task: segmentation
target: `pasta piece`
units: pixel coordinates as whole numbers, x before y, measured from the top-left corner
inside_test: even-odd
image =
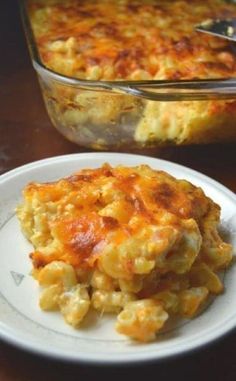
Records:
[[[77,284],[76,286],[69,291],[62,294],[59,299],[59,306],[62,314],[66,322],[74,327],[77,327],[81,323],[88,311],[90,306],[90,301],[88,293],[86,288],[82,285]]]
[[[121,290],[121,291],[126,292],[138,293],[142,288],[143,286],[143,278],[138,275],[135,275],[132,280],[120,279],[119,280],[119,286]]]
[[[127,303],[133,300],[135,300],[135,296],[132,294],[119,291],[114,291],[110,292],[101,290],[98,290],[93,293],[91,301],[92,302],[92,306],[97,310],[103,312],[107,312],[116,313],[120,311]]]
[[[99,211],[99,215],[111,217],[117,220],[122,223],[128,223],[132,216],[134,209],[130,203],[126,201],[122,200],[118,200],[120,201],[114,201]]]
[[[163,326],[165,322],[168,318],[168,314],[163,308],[161,304],[154,300],[150,299],[146,299],[144,300],[140,300],[128,303],[125,307],[123,311],[117,316],[116,330],[120,333],[124,334],[134,339],[142,341],[150,341],[155,339],[156,334]]]
[[[91,286],[96,289],[108,291],[112,291],[116,289],[117,284],[116,280],[113,279],[106,274],[99,271],[100,270],[95,270],[91,278]]]
[[[163,305],[163,307],[168,313],[175,314],[178,312],[179,306],[179,299],[176,293],[169,291],[163,291],[154,295],[153,298],[158,301]]]
[[[59,299],[63,291],[62,285],[60,284],[52,284],[44,289],[41,293],[40,295],[39,304],[41,309],[48,311],[58,310],[59,308]]]
[[[200,263],[195,265],[191,268],[190,275],[190,280],[192,285],[195,286],[205,286],[209,291],[213,293],[218,294],[223,291],[223,285],[221,281],[217,275],[204,263]]]
[[[200,306],[206,299],[209,293],[207,288],[205,287],[195,287],[183,291],[179,293],[179,311],[180,315],[185,317],[190,318],[194,316],[198,310]]]
[[[202,238],[197,224],[194,219],[182,220],[182,234],[177,236],[175,242],[175,246],[173,245],[171,246],[164,257],[157,257],[157,267],[166,272],[172,271],[178,274],[182,274],[188,272],[199,253],[201,246],[202,242]]]
[[[47,265],[39,272],[38,277],[38,281],[41,286],[49,286],[55,284],[62,284],[64,288],[69,288],[77,284],[76,274],[74,268],[70,265],[60,261],[53,261]]]

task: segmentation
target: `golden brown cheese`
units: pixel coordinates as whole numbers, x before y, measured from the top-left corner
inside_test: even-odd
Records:
[[[63,74],[79,78],[99,80],[112,80],[129,79],[133,80],[152,79],[181,79],[200,78],[233,77],[236,73],[234,44],[225,40],[195,32],[195,26],[205,20],[219,18],[236,17],[236,6],[221,0],[163,1],[157,0],[120,0],[114,1],[108,0],[94,1],[88,0],[44,1],[30,1],[30,13],[33,27],[43,62],[50,68]]]
[[[67,178],[54,183],[43,184],[31,183],[24,190],[25,203],[18,209],[18,214],[27,237],[31,240],[37,250],[32,255],[36,267],[44,265],[54,259],[61,259],[76,266],[93,266],[105,245],[111,241],[118,245],[135,236],[148,226],[167,227],[171,226],[177,230],[183,230],[182,221],[193,221],[193,226],[198,225],[202,235],[207,235],[210,229],[215,229],[219,220],[220,208],[205,196],[202,190],[183,180],[177,180],[162,171],[154,171],[146,166],[131,168],[121,167],[113,168],[108,165],[94,170],[84,170]],[[211,224],[205,228],[204,228],[210,218]],[[47,248],[52,245],[51,251],[47,252]],[[165,236],[165,230],[158,234]]]

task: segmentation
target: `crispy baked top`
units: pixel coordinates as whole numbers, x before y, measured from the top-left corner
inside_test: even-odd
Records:
[[[143,251],[148,256],[152,255],[152,250],[158,256],[166,255],[167,250],[174,259],[175,249],[179,253],[177,257],[187,260],[188,265],[198,253],[201,245],[202,238],[208,248],[212,246],[220,247],[222,242],[215,231],[219,220],[220,207],[204,195],[202,190],[183,180],[178,180],[162,171],[155,171],[145,165],[133,168],[120,166],[115,168],[105,164],[102,168],[83,170],[68,178],[62,179],[54,183],[47,183],[43,184],[31,183],[24,189],[24,204],[18,210],[18,216],[22,223],[23,230],[36,249],[33,256],[35,266],[40,267],[53,260],[62,260],[75,266],[88,266],[93,267],[100,255],[108,250],[116,251],[117,247],[134,254],[145,244]],[[173,265],[176,271],[182,271],[183,262]],[[184,236],[187,243],[189,253],[181,245]],[[123,272],[132,270],[132,259]],[[162,269],[169,269],[165,263]],[[182,250],[186,251],[183,256]]]
[[[152,79],[181,79],[224,77],[231,77],[236,75],[236,57],[234,44],[222,39],[206,35],[195,31],[195,26],[205,20],[211,18],[219,18],[236,17],[236,6],[222,0],[183,0],[179,1],[141,0],[119,0],[115,1],[109,0],[94,1],[90,0],[54,0],[50,1],[42,0],[31,0],[29,7],[32,24],[41,56],[46,66],[65,75],[96,80],[103,79],[112,80],[129,79],[133,80]]]

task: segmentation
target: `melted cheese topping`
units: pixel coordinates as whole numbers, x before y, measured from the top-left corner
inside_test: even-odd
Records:
[[[185,180],[177,180],[162,171],[155,171],[146,166],[141,166],[133,168],[123,167],[112,168],[108,164],[100,168],[92,170],[84,170],[70,177],[54,183],[43,184],[31,183],[24,190],[24,204],[18,208],[18,215],[24,232],[35,248],[32,256],[35,268],[40,267],[54,260],[61,260],[77,267],[91,268],[98,266],[112,277],[130,279],[134,274],[150,272],[150,267],[157,266],[160,272],[174,271],[178,273],[183,273],[187,271],[200,253],[200,248],[205,247],[201,254],[205,256],[208,263],[207,252],[212,247],[222,250],[221,241],[217,233],[216,229],[219,218],[219,207],[206,197],[201,189],[195,187]],[[215,231],[209,247],[210,238]],[[212,223],[207,225],[209,218]],[[142,267],[145,262],[147,269]]]
[[[31,20],[41,57],[46,66],[63,74],[80,78],[112,80],[127,79],[135,80],[150,79],[179,79],[225,77],[232,77],[236,75],[236,58],[234,44],[225,40],[200,33],[195,31],[195,26],[207,19],[227,18],[236,17],[236,6],[221,0],[167,1],[151,0],[144,1],[138,0],[134,1],[122,0],[113,1],[109,0],[94,1],[88,0],[84,1],[70,0],[63,1],[57,0],[49,1],[31,1],[29,7]]]

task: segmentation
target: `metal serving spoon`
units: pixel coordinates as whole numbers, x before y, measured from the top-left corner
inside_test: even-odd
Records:
[[[212,19],[208,19],[196,27],[196,30],[202,32],[212,35],[227,39],[232,41],[236,41],[236,19],[218,19],[214,20]]]

